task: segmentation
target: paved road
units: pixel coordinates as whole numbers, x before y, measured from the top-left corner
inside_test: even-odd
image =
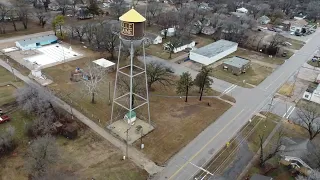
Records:
[[[125,154],[126,150],[126,144],[118,139],[107,132],[101,127],[85,116],[80,112],[70,106],[59,98],[54,96],[52,100],[54,103],[71,114],[71,113],[79,120],[83,123],[85,124],[98,134],[110,142],[115,146],[118,148]],[[150,175],[157,173],[162,170],[162,167],[157,166],[154,162],[150,160],[142,153],[135,148],[136,147],[129,146],[128,153],[130,159],[139,166],[147,171]],[[35,82],[28,77],[23,75],[18,71],[15,69],[13,69],[14,73],[15,77],[16,76],[27,84],[32,85],[39,88],[45,88]],[[2,60],[0,58],[0,66],[1,66],[5,68],[9,71],[11,72],[11,67],[6,63]]]
[[[192,179],[199,169],[193,165],[202,166],[214,156],[214,154],[228,142],[254,114],[260,111],[264,106],[270,102],[272,96],[277,90],[288,78],[294,74],[303,63],[311,58],[318,48],[320,44],[319,40],[320,36],[320,32],[317,32],[312,39],[309,40],[305,46],[294,55],[285,63],[275,71],[258,86],[253,89],[244,89],[236,96],[237,102],[234,106],[221,116],[216,122],[212,124],[200,134],[184,148],[171,159],[165,169],[154,178],[156,179],[187,180]]]

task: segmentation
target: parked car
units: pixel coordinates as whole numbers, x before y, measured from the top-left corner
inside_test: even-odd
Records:
[[[10,117],[6,115],[2,115],[1,117],[0,115],[0,124],[3,123],[8,122],[6,121],[10,121]]]

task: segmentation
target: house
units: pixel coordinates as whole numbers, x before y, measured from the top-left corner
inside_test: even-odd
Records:
[[[314,153],[316,153],[316,148],[314,144],[308,139],[292,138],[284,137],[280,140],[282,145],[280,149],[280,155],[282,158],[280,162],[281,163],[285,165],[289,165],[293,167],[300,172],[306,175],[308,175],[313,169],[317,167],[317,163],[314,158]]]
[[[173,50],[174,53],[177,53],[187,49],[193,49],[195,46],[195,41],[194,41],[190,39],[184,38],[185,39],[180,39],[180,42],[176,45],[175,46]],[[168,42],[164,44],[164,49],[166,50],[170,50],[170,45],[169,47],[170,43],[169,45],[170,42]]]
[[[260,16],[262,17],[258,18],[258,23],[262,25],[266,25],[267,24],[271,21],[270,18],[264,15],[265,16]]]
[[[300,12],[301,13],[296,14],[293,19],[296,20],[302,20],[306,18],[307,17],[304,13]]]
[[[161,44],[162,42],[162,38],[163,40],[162,36],[151,33],[146,32],[145,37],[145,41],[147,45],[156,44]]]
[[[167,37],[171,37],[175,35],[175,28],[168,28],[166,31],[165,29],[161,31],[161,35],[165,36],[165,32]]]
[[[235,12],[231,12],[231,16],[232,15],[235,17],[240,18],[248,15],[245,13]]]
[[[251,176],[250,180],[273,180],[273,178],[271,177],[264,176],[259,174],[255,174]]]
[[[201,33],[207,35],[213,35],[215,32],[216,31],[215,28],[211,27],[213,26],[210,26],[202,28]]]
[[[81,20],[85,19],[89,19],[93,18],[93,15],[90,13],[89,12],[88,7],[84,6],[82,8],[81,6],[78,10],[77,14],[77,18]]]
[[[291,26],[290,24],[290,31],[292,32],[296,32],[303,33],[307,30],[305,28],[308,23],[308,22],[303,19],[299,20],[293,21],[290,22]]]
[[[98,59],[92,62],[100,66],[106,70],[109,71],[114,71],[115,67],[115,63],[108,60],[104,58],[99,58],[101,59]]]
[[[248,12],[248,10],[246,8],[242,7],[235,10],[237,11],[235,12],[240,13],[247,14]]]
[[[45,45],[53,44],[57,43],[58,39],[56,36],[52,35],[43,35],[45,36],[40,36],[26,39],[20,40],[15,42],[16,46],[22,50],[29,50],[33,49],[38,48]]]
[[[194,61],[202,64],[207,65],[211,64],[236,51],[238,46],[238,44],[237,43],[225,40],[220,40],[216,42],[215,42],[190,52],[189,58]]]
[[[315,83],[311,83],[308,87],[306,91],[305,91],[303,95],[303,99],[314,102],[320,104],[320,84]]]
[[[245,59],[240,57],[235,57],[237,56],[230,58],[223,62],[222,66],[224,70],[230,71],[231,73],[235,75],[239,75],[246,72],[246,71],[250,66],[250,60]]]

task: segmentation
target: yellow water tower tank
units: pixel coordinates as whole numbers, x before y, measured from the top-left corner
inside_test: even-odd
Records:
[[[145,17],[144,17],[134,9],[133,8],[127,12],[120,17],[119,19],[121,22],[121,30],[120,35],[122,39],[129,40],[139,40],[143,39],[144,35],[144,24],[146,20]]]

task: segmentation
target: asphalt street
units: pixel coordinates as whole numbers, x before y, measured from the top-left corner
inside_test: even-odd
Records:
[[[305,46],[298,51],[285,63],[276,70],[258,86],[253,89],[241,89],[238,95],[236,95],[237,103],[219,118],[216,122],[212,124],[201,133],[192,141],[169,161],[165,169],[154,178],[156,179],[187,180],[192,179],[197,172],[201,171],[200,167],[202,167],[231,139],[252,116],[267,106],[270,102],[273,95],[286,80],[296,72],[301,65],[312,57],[320,45],[320,35],[318,31],[306,44]],[[283,115],[287,109],[285,107]],[[291,116],[294,112],[292,110]]]

